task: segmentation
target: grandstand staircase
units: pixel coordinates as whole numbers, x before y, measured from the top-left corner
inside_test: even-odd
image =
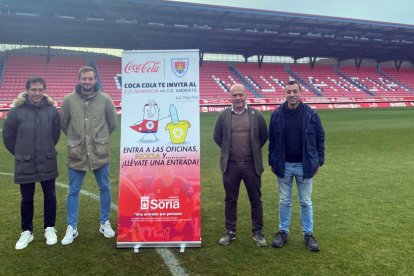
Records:
[[[350,83],[351,83],[366,93],[372,96],[376,96],[372,93],[358,82],[356,81],[355,81],[339,70],[339,68],[335,68],[335,72],[346,80]]]
[[[286,72],[288,72],[293,79],[299,82],[302,86],[306,87],[306,88],[317,96],[320,97],[324,96],[318,92],[315,88],[311,86],[298,75],[291,70],[289,66],[286,67]]]
[[[378,67],[377,73],[386,78],[392,81],[397,84],[403,88],[407,91],[412,92],[410,93],[414,93],[414,90],[405,85],[398,81],[394,78],[391,76],[386,74],[379,68]]]
[[[0,56],[0,87],[1,87],[3,80],[4,73],[6,64],[6,58],[4,56]]]
[[[262,95],[249,83],[247,81],[236,69],[234,66],[228,66],[229,70],[233,72],[238,79],[239,79],[242,84],[252,92],[254,96],[258,98],[262,98]]]
[[[97,67],[96,62],[94,60],[90,60],[92,61],[88,62],[89,66],[93,68],[95,70],[96,78],[97,83],[100,90],[103,91],[103,87],[99,72],[98,68]]]

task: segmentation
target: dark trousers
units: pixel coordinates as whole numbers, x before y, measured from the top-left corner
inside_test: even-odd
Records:
[[[35,183],[30,183],[20,184],[21,200],[21,223],[22,231],[29,231],[33,232],[34,197],[35,191]],[[41,184],[44,196],[44,228],[51,227],[55,227],[56,213],[56,201],[55,182],[55,178],[50,180],[40,182]]]
[[[261,176],[257,175],[253,160],[247,162],[239,163],[233,161],[229,161],[226,171],[223,175],[223,180],[225,192],[225,223],[226,231],[236,232],[237,214],[237,203],[241,179],[244,182],[248,195],[251,207],[252,232],[254,233],[262,231],[263,225],[263,215],[261,197]]]

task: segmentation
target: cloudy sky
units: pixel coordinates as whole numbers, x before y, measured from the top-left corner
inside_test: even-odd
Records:
[[[414,25],[414,0],[323,0],[240,0],[236,1],[232,0],[187,0],[182,2],[189,2],[216,5],[229,6],[233,6],[245,8],[251,8],[265,10],[269,10],[320,15],[360,19],[407,24]]]

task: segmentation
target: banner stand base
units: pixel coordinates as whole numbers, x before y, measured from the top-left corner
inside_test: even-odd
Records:
[[[180,251],[178,252],[183,253],[185,252],[185,250],[186,246],[184,244],[180,246]],[[139,253],[139,250],[140,246],[136,246],[134,247],[133,248],[133,252],[135,253]]]
[[[180,241],[168,242],[162,241],[164,242],[117,242],[117,248],[132,248],[134,252],[135,253],[139,253],[140,249],[145,248],[178,248],[180,249],[180,253],[184,253],[186,248],[200,248],[201,246],[201,241]]]

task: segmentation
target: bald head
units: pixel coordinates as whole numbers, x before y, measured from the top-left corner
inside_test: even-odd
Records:
[[[246,90],[243,84],[237,83],[233,84],[230,88],[230,92],[232,93],[234,91],[241,91],[245,93],[245,89]]]
[[[245,108],[246,104],[246,89],[243,84],[235,83],[237,84],[233,84],[230,89],[231,101],[232,99],[233,108],[236,112],[240,112]]]

